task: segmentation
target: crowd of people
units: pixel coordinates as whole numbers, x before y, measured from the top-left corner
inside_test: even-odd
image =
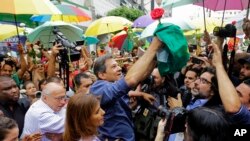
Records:
[[[230,130],[231,127],[250,126],[250,53],[245,53],[244,57],[235,59],[234,66],[241,66],[238,70],[234,68],[233,73],[228,74],[228,70],[223,61],[222,52],[224,38],[217,37],[216,43],[211,41],[206,31],[203,38],[207,43],[207,53],[200,55],[192,55],[186,66],[174,74],[170,73],[162,76],[157,66],[156,55],[163,45],[158,37],[154,37],[146,52],[140,57],[135,56],[138,48],[134,47],[132,54],[133,58],[117,58],[112,54],[108,53],[93,59],[85,48],[81,48],[81,58],[74,62],[68,62],[69,74],[62,72],[60,61],[60,44],[56,44],[49,50],[39,49],[39,42],[34,45],[27,43],[28,53],[25,53],[22,46],[18,46],[20,57],[18,61],[12,57],[4,58],[1,63],[0,78],[0,140],[7,141],[14,141],[19,139],[25,141],[36,141],[40,140],[65,141],[152,141],[210,141],[233,140],[233,135]],[[250,21],[245,19],[243,26],[246,37],[250,39]],[[29,52],[40,51],[42,55],[40,58],[32,57]]]

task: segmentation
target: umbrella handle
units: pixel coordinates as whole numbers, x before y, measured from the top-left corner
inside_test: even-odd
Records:
[[[20,38],[18,28],[16,16],[16,14],[14,14],[15,23],[17,32],[18,40],[18,44],[20,44]]]
[[[246,16],[246,19],[248,19],[249,13],[250,4],[250,0],[248,0],[248,4]]]
[[[223,27],[224,20],[225,12],[226,8],[227,0],[225,0],[224,7],[222,20],[221,27]]]
[[[203,1],[203,18],[204,16],[203,20],[204,18],[204,23],[205,31],[207,31],[206,24],[205,9],[205,4],[204,0]]]

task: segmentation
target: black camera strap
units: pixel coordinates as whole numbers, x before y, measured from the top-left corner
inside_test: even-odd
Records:
[[[235,51],[236,37],[234,37],[233,49],[231,53],[229,64],[228,73],[229,76],[233,75],[232,74],[234,64],[235,52]]]

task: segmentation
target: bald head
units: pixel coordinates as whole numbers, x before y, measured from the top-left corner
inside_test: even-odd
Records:
[[[42,101],[48,105],[53,111],[57,112],[61,110],[64,106],[66,103],[66,91],[65,89],[61,84],[53,82],[49,82],[51,83],[47,83],[44,88],[42,92]]]
[[[43,96],[45,94],[46,95],[50,95],[55,92],[59,90],[60,89],[64,89],[64,88],[60,83],[50,82],[46,84],[42,92]]]

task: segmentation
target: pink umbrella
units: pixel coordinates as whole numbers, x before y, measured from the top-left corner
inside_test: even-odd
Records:
[[[240,10],[247,9],[247,12],[246,17],[248,17],[249,12],[250,0],[198,0],[199,2],[193,4],[200,6],[210,9],[214,11],[224,11],[223,14],[222,20],[222,24],[220,25],[223,25],[224,20],[224,16],[225,10]],[[204,20],[204,24],[205,22],[205,9],[203,7]],[[205,28],[206,30],[206,26],[205,24]]]
[[[204,0],[204,7],[212,10],[214,11],[227,10],[242,10],[247,8],[248,6],[248,4],[249,0]],[[194,4],[197,5],[202,6],[203,8],[203,1],[201,1],[197,3]]]

